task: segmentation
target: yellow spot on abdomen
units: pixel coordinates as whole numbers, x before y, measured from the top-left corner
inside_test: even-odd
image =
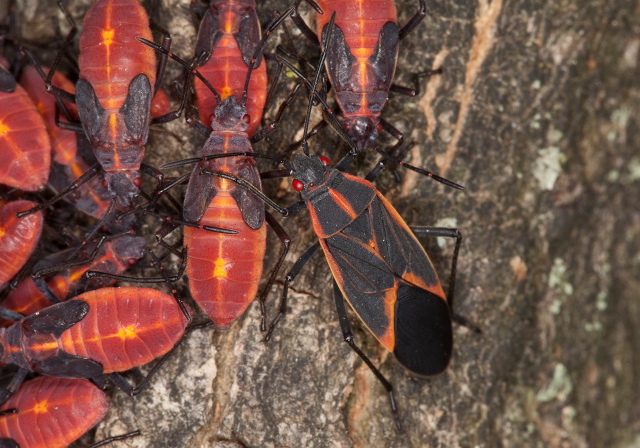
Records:
[[[0,136],[2,136],[7,132],[11,129],[6,125],[4,123],[0,122]]]
[[[101,35],[103,40],[101,44],[108,45],[109,45],[113,43],[113,39],[115,34],[115,30],[111,29],[107,29],[103,30]]]
[[[216,278],[225,278],[227,277],[227,273],[225,267],[225,260],[219,258],[214,261],[215,267],[213,275]]]
[[[48,410],[47,406],[48,402],[46,400],[37,403],[33,406],[33,410],[36,414],[40,414],[48,412]]]
[[[131,325],[124,328],[123,328],[118,332],[118,336],[123,340],[135,338],[136,337],[136,333],[133,325]]]
[[[231,95],[232,91],[230,87],[226,86],[222,88],[221,91],[220,96],[221,94],[221,100],[223,101]]]

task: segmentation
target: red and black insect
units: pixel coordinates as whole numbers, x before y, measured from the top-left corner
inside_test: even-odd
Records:
[[[36,205],[29,201],[19,200],[1,204],[0,209],[0,290],[4,288],[8,281],[21,269],[33,252],[41,235],[43,224],[43,213],[39,212],[24,218],[17,218],[16,214],[21,210]]]
[[[133,387],[123,378],[116,374],[145,364],[169,352],[180,339],[185,331],[188,321],[174,297],[149,288],[121,287],[117,288],[104,288],[87,292],[73,299],[50,306],[5,328],[0,328],[0,362],[15,364],[25,371],[31,371],[46,375],[70,378],[97,378],[103,374],[110,374],[109,378],[119,387],[132,396],[140,391]],[[3,312],[5,318],[12,318]]]
[[[307,26],[297,11],[291,17],[306,37],[315,42],[319,42],[326,53],[326,68],[331,85],[336,94],[336,99],[344,117],[343,129],[354,143],[357,152],[363,152],[374,148],[376,139],[380,131],[384,129],[399,140],[398,147],[402,142],[404,134],[379,116],[391,91],[415,96],[420,88],[416,79],[416,90],[394,85],[392,81],[395,73],[399,44],[420,22],[426,14],[426,5],[424,0],[419,0],[420,8],[404,27],[398,28],[396,8],[394,0],[319,0],[319,5],[326,14],[316,16],[317,26],[317,35]],[[327,29],[329,18],[335,11],[336,15],[333,37],[329,42],[327,38]],[[440,72],[440,70],[418,73],[416,77],[429,75]]]
[[[55,68],[51,70],[47,78],[47,90],[51,91],[60,99],[76,103],[81,125],[91,144],[96,158],[105,174],[104,183],[113,198],[124,206],[131,205],[138,195],[142,180],[139,176],[150,124],[165,122],[178,117],[178,112],[151,119],[151,104],[154,92],[158,90],[165,64],[163,58],[156,69],[155,51],[139,43],[134,37],[152,38],[147,14],[137,0],[97,0],[86,14],[80,39],[80,53],[79,58],[80,78],[76,84],[75,95],[53,87],[51,81]],[[66,41],[70,43],[77,30],[71,18],[66,15],[73,28]],[[171,39],[166,34],[162,44],[168,48]],[[61,57],[59,53],[55,66]]]
[[[51,255],[37,263],[34,267],[34,274],[21,282],[16,289],[12,290],[2,302],[1,306],[7,309],[27,316],[58,302],[77,295],[77,288],[85,273],[89,270],[96,270],[112,274],[120,274],[133,265],[144,255],[145,239],[141,237],[124,235],[109,241],[103,240],[92,246],[87,246],[78,254],[75,248],[65,250]],[[81,289],[88,290],[114,285],[115,280],[103,277],[96,277],[84,282]],[[46,282],[47,286],[43,285],[44,280],[49,273],[57,273]],[[13,322],[6,320],[2,320],[0,326],[8,326]],[[73,259],[78,260],[71,263],[66,262],[73,251]]]
[[[462,238],[458,229],[442,228],[415,228],[414,232],[427,236],[450,237],[456,239],[448,295],[445,294],[431,261],[411,230],[394,208],[370,182],[328,166],[328,160],[296,153],[284,166],[294,176],[293,187],[301,193],[305,205],[309,210],[313,228],[320,241],[307,249],[285,277],[280,313],[275,317],[266,339],[270,338],[274,326],[285,313],[289,285],[321,246],[334,277],[334,296],[344,339],[371,369],[387,390],[398,428],[400,427],[391,385],[355,344],[344,305],[345,297],[358,316],[384,347],[393,353],[403,366],[420,375],[437,375],[445,370],[451,357],[453,341],[451,307],[454,292],[457,258]],[[204,173],[238,182],[286,216],[297,209],[282,209],[246,182],[222,173],[204,171]],[[315,86],[308,84],[310,94],[315,95]],[[328,42],[332,38],[329,30]]]
[[[0,183],[16,188],[29,191],[35,191],[47,183],[51,161],[51,146],[43,120],[35,106],[25,91],[15,80],[0,60],[0,155]]]
[[[211,129],[211,122],[217,105],[231,96],[241,99],[245,93],[245,83],[250,64],[261,38],[260,25],[256,12],[255,0],[230,1],[226,0],[212,0],[204,13],[201,21],[195,48],[195,55],[206,54],[198,62],[198,71],[218,93],[219,99],[198,77],[193,81],[200,121]],[[245,108],[248,121],[246,132],[250,137],[254,134],[262,119],[267,93],[267,78],[266,65],[261,54],[259,54],[252,71],[247,91]]]
[[[79,438],[102,419],[107,413],[109,406],[107,396],[104,392],[87,380],[45,377],[39,377],[23,384],[18,391],[0,409],[0,448],[64,448]],[[101,441],[92,447],[101,446],[105,443],[139,435],[139,430],[131,433]]]
[[[266,240],[265,219],[283,242],[283,251],[267,286],[271,284],[287,250],[288,238],[277,222],[266,211],[261,200],[235,183],[199,174],[204,169],[218,171],[246,179],[257,189],[261,188],[260,176],[254,158],[248,156],[198,162],[191,173],[183,207],[183,216],[186,221],[200,224],[198,228],[184,227],[184,245],[189,248],[189,261],[187,269],[191,294],[199,305],[218,327],[227,327],[246,310],[256,296],[263,269]],[[200,117],[205,117],[212,130],[193,120],[191,124],[208,138],[200,152],[203,157],[220,154],[253,152],[250,138],[261,119],[266,95],[266,70],[260,50],[267,36],[292,10],[287,11],[272,23],[262,39],[254,1],[213,1],[203,18],[196,47],[197,54],[204,54],[205,64],[194,72],[197,76],[196,92]],[[205,229],[211,227],[229,229],[236,234],[210,232]],[[186,66],[185,62],[171,55],[176,60]]]
[[[81,150],[89,145],[84,134],[64,129],[57,124],[56,111],[56,99],[46,91],[42,78],[46,78],[46,74],[33,65],[27,65],[23,68],[20,78],[20,83],[28,93],[43,118],[50,138],[53,155],[53,161],[49,180],[49,184],[55,191],[60,192],[79,179],[91,167],[84,158],[91,150]],[[103,184],[103,177],[99,175],[85,183],[72,192],[63,197],[79,210],[97,219],[103,218],[109,208],[111,196]],[[71,92],[75,91],[75,85],[59,72],[55,72],[52,83],[58,88]],[[73,121],[78,119],[76,105],[66,102],[65,109]],[[90,157],[95,162],[94,156],[90,153]]]

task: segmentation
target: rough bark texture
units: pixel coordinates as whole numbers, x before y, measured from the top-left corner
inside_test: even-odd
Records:
[[[96,438],[140,428],[142,436],[114,446],[161,447],[636,447],[640,445],[640,309],[637,292],[640,288],[640,87],[640,2],[631,0],[605,1],[453,0],[428,3],[428,16],[401,45],[396,82],[409,86],[412,72],[443,66],[444,74],[422,82],[418,98],[392,95],[382,116],[417,143],[407,159],[466,186],[467,192],[456,191],[399,168],[401,183],[385,172],[377,184],[411,225],[456,226],[465,235],[459,262],[455,311],[482,327],[482,336],[456,325],[454,355],[449,371],[435,379],[420,379],[409,374],[352,318],[357,341],[394,386],[404,432],[396,431],[384,389],[342,340],[331,294],[330,272],[319,254],[294,282],[288,312],[269,344],[262,344],[257,304],[228,330],[197,330],[190,335],[144,393],[134,399],[115,391],[109,416],[100,424]],[[157,0],[146,3],[154,20],[171,31],[175,53],[191,57],[195,36],[186,0]],[[165,126],[180,137],[180,144],[163,134],[151,136],[147,160],[152,166],[195,154],[202,140],[181,122]],[[52,38],[51,15],[67,28],[53,1],[18,0],[22,35],[40,41]],[[270,142],[257,147],[275,154],[298,136],[307,100],[300,94]],[[314,239],[306,212],[297,218],[280,220],[295,240],[285,270]],[[346,149],[335,133],[327,129],[311,141],[312,151],[338,159]],[[424,242],[446,284],[453,242]],[[286,181],[266,181],[268,194],[284,205],[298,199]],[[285,10],[288,1],[266,0],[258,8],[265,23],[273,9]],[[399,0],[400,24],[405,23],[417,8],[417,0]],[[298,36],[294,47],[312,61],[319,51]],[[88,2],[66,2],[79,25]],[[269,314],[273,316],[281,283],[268,299]],[[281,99],[296,80],[291,73],[278,94]],[[360,175],[369,170],[375,158],[370,156],[360,164]],[[273,238],[268,249],[272,263],[279,249]],[[171,62],[168,80],[181,70]]]

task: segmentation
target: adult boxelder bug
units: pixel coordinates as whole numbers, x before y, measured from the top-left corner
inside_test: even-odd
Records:
[[[122,372],[145,364],[169,352],[183,335],[188,321],[173,297],[154,289],[146,288],[123,287],[119,288],[104,288],[87,292],[73,299],[50,306],[5,328],[0,328],[0,362],[16,364],[23,369],[47,375],[69,378],[96,378],[103,374],[110,374],[109,378],[127,393],[134,395],[140,391],[113,372]]]
[[[109,405],[106,394],[88,380],[45,377],[40,377],[25,383],[0,409],[0,448],[63,448],[72,443],[94,426],[106,415]],[[99,446],[107,442],[134,436],[140,433],[136,431],[128,434],[101,441]]]
[[[27,217],[21,219],[16,217],[17,211],[36,205],[30,201],[18,200],[0,205],[0,291],[6,284],[21,268],[25,263],[35,248],[40,237],[43,225],[43,213],[39,212]]]
[[[49,138],[43,121],[35,106],[23,88],[17,84],[0,60],[0,183],[16,188],[29,191],[37,190],[47,182],[51,160],[51,147]]]
[[[246,310],[256,295],[262,273],[266,246],[266,221],[274,230],[283,243],[283,250],[266,288],[272,283],[288,249],[289,237],[270,214],[265,214],[264,205],[260,199],[232,182],[200,175],[202,169],[215,170],[246,179],[259,190],[262,182],[253,157],[234,157],[217,160],[199,162],[191,173],[183,207],[183,216],[186,221],[200,224],[198,228],[184,227],[184,245],[189,247],[189,262],[187,268],[191,294],[199,305],[218,327],[227,327]],[[191,124],[208,137],[201,151],[202,156],[253,151],[249,137],[261,119],[266,87],[266,72],[260,51],[267,37],[292,10],[291,8],[272,23],[261,40],[254,1],[233,2],[214,0],[204,16],[198,37],[197,49],[205,56],[212,52],[205,65],[197,70],[191,68],[208,91],[207,97],[196,84],[200,116],[207,119],[212,131],[192,119]],[[207,226],[234,230],[235,234],[208,232]],[[255,67],[262,69],[256,77],[251,76]],[[186,63],[173,54],[169,56],[188,67]],[[141,39],[159,51],[163,51],[159,46]],[[261,306],[264,326],[264,303],[261,299]],[[248,116],[249,111],[255,112],[257,116]],[[166,234],[170,229],[165,228],[160,235]],[[213,65],[222,61],[221,68]],[[264,98],[254,102],[250,98]]]
[[[285,313],[289,285],[321,246],[336,282],[335,299],[341,327],[345,341],[367,364],[388,391],[394,415],[396,411],[391,385],[354,343],[343,300],[344,296],[358,316],[384,347],[393,353],[401,364],[414,373],[431,376],[442,373],[448,365],[452,351],[452,334],[450,304],[454,293],[456,262],[462,237],[458,229],[440,228],[413,228],[424,236],[452,237],[456,239],[448,296],[449,303],[436,273],[426,253],[408,226],[394,208],[370,182],[329,167],[327,159],[296,154],[285,165],[294,177],[293,187],[300,192],[309,211],[313,228],[320,241],[307,249],[285,277],[280,311],[273,322],[266,339],[270,338],[275,325]],[[239,182],[242,186],[251,187],[244,180],[206,170],[202,173]],[[285,216],[289,213],[258,192],[250,189]]]
[[[93,246],[86,246],[82,252],[74,255],[75,263],[67,263],[70,253],[76,249],[68,249],[54,254],[37,263],[34,267],[34,274],[20,283],[16,289],[11,291],[0,305],[5,308],[19,313],[26,316],[69,297],[77,295],[76,287],[86,271],[92,269],[113,274],[120,274],[133,265],[144,255],[145,238],[140,237],[124,235],[109,241],[101,242]],[[94,289],[112,285],[116,280],[99,277],[89,280],[89,284],[82,285],[84,289]],[[48,286],[42,286],[43,276],[56,271],[56,275],[46,282]],[[13,322],[6,320],[1,320],[0,326],[8,326]]]

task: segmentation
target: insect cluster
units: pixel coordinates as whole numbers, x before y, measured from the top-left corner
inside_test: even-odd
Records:
[[[317,31],[311,29],[298,12],[300,0],[268,22],[263,33],[254,0],[211,0],[209,5],[192,4],[198,34],[193,55],[172,53],[170,34],[151,21],[138,0],[97,0],[84,16],[81,28],[60,4],[72,31],[56,43],[57,56],[49,69],[35,57],[44,45],[20,39],[9,13],[0,34],[6,58],[0,66],[0,178],[2,198],[0,217],[1,311],[0,362],[13,365],[11,379],[0,391],[0,447],[63,447],[74,441],[101,419],[109,405],[104,390],[115,386],[132,396],[139,394],[179,341],[193,329],[212,323],[219,328],[230,327],[258,296],[262,314],[261,327],[268,342],[286,312],[289,286],[320,247],[334,276],[333,293],[344,340],[364,360],[387,391],[396,427],[402,427],[391,385],[354,342],[344,299],[366,327],[409,371],[430,377],[446,370],[453,350],[452,319],[470,325],[450,310],[461,234],[453,228],[411,228],[372,183],[386,165],[379,163],[364,180],[347,172],[362,152],[376,151],[386,163],[394,162],[459,190],[464,187],[401,161],[411,144],[404,141],[402,133],[380,116],[390,91],[416,96],[420,79],[440,71],[416,73],[416,90],[392,84],[400,43],[427,14],[424,0],[417,1],[417,11],[403,27],[398,25],[393,1],[306,1],[317,14]],[[152,126],[182,118],[207,140],[192,158],[155,167],[145,164],[145,148]],[[284,152],[254,151],[255,143],[271,139],[289,103],[309,100],[302,140],[286,142]],[[447,295],[432,265],[415,235],[453,238],[457,241]],[[306,208],[318,239],[283,276],[281,272],[291,241],[287,218]],[[267,53],[265,43],[289,20],[319,48],[320,60],[309,62],[283,46]],[[329,123],[349,148],[335,168],[307,141]],[[293,176],[292,189],[300,191],[303,200],[285,208],[262,192],[262,180]],[[282,104],[270,104],[284,72],[294,75],[297,82]],[[276,263],[264,272],[268,227],[282,243]],[[279,308],[270,320],[265,303],[274,282],[284,279]],[[140,385],[132,386],[123,373],[154,361],[160,360]],[[165,79],[165,67],[179,63],[184,73],[172,82]],[[390,148],[381,147],[377,134],[385,130],[399,141]],[[324,120],[309,130],[312,106],[323,108]],[[192,301],[179,295],[176,284],[186,274]],[[192,165],[190,173],[168,178],[167,168]],[[278,110],[272,122],[265,125],[264,110],[271,107]],[[114,286],[119,281],[146,283],[156,287]],[[141,231],[143,226],[155,228],[155,244]],[[271,170],[258,171],[259,159],[271,160]],[[122,275],[135,265],[149,275]],[[184,184],[187,190],[182,200],[175,199]],[[52,432],[47,418],[60,422]],[[73,54],[79,31],[78,57]],[[331,109],[332,94],[339,108]]]

